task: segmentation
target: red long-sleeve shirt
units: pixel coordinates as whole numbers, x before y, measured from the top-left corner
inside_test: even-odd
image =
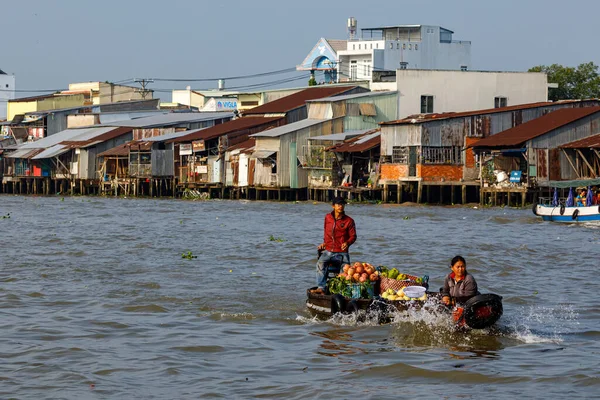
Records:
[[[348,247],[354,243],[357,238],[354,219],[344,214],[343,213],[340,219],[336,220],[334,212],[332,212],[326,215],[324,221],[324,236],[325,250],[332,252],[347,252],[348,248],[342,250],[341,246],[343,243],[347,243]]]

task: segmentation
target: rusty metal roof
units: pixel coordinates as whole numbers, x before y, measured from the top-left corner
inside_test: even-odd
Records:
[[[377,130],[372,130],[365,134],[358,137],[353,138],[343,143],[338,144],[328,149],[329,151],[341,153],[344,152],[362,152],[370,150],[380,145],[381,141],[380,129],[375,129]]]
[[[600,148],[600,133],[592,136],[582,139],[565,144],[558,147],[563,148]]]
[[[501,132],[473,143],[468,147],[479,148],[495,148],[522,147],[527,141],[540,136],[560,127],[568,124],[585,117],[600,112],[600,107],[585,107],[583,108],[565,108],[554,111],[536,119],[527,122],[510,129]]]
[[[249,139],[242,142],[229,147],[227,151],[242,150],[248,149],[255,146],[255,139],[253,138],[249,138]]]
[[[134,151],[149,151],[152,147],[152,143],[148,142],[138,141],[132,141],[127,143],[114,147],[103,152],[97,155],[97,157],[118,156],[129,156],[130,149]]]
[[[85,148],[105,141],[110,140],[130,132],[132,131],[132,128],[117,128],[112,130],[90,139],[77,141],[63,141],[59,143],[66,146],[72,148]]]
[[[20,148],[15,151],[6,155],[7,158],[12,158],[29,159],[45,150],[43,149],[38,149],[40,148],[35,149],[25,148]]]
[[[188,134],[174,139],[167,142],[187,142],[195,140],[207,140],[215,138],[234,132],[252,128],[271,123],[281,120],[281,117],[244,117],[237,119],[228,121],[224,123],[215,125],[206,129],[195,130]]]
[[[554,105],[579,103],[588,102],[595,102],[600,106],[600,100],[596,99],[588,99],[586,100],[565,100],[553,102],[542,102],[532,103],[496,108],[459,112],[452,112],[428,114],[418,114],[409,116],[400,120],[380,122],[380,125],[415,124],[423,123],[436,120],[440,120],[453,118],[475,116],[489,114],[529,109]]]
[[[347,92],[356,88],[356,86],[320,86],[306,89],[296,93],[281,98],[256,107],[249,110],[243,111],[243,115],[269,114],[278,113],[285,113],[305,105],[306,101],[311,100],[329,97],[339,94]]]

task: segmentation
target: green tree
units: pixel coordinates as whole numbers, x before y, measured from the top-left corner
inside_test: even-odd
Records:
[[[549,88],[549,100],[583,99],[596,98],[600,97],[600,77],[598,73],[598,66],[591,62],[581,64],[577,67],[567,67],[557,64],[553,64],[549,66],[541,65],[529,69],[529,72],[545,72],[548,76],[548,82],[558,84],[558,88]]]

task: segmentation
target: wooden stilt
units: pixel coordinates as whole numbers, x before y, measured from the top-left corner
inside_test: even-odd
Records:
[[[423,186],[421,181],[418,182],[417,195],[417,203],[420,204],[422,199],[422,194]]]

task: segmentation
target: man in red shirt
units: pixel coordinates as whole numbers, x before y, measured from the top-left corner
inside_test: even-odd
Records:
[[[313,289],[313,293],[321,294],[325,294],[326,282],[327,278],[326,263],[333,259],[337,259],[341,258],[342,264],[350,264],[350,260],[348,251],[350,246],[356,241],[356,232],[354,220],[345,214],[344,210],[346,202],[344,198],[340,197],[335,197],[332,202],[333,211],[325,216],[324,223],[324,242],[317,247],[322,252],[317,263],[316,273],[317,277],[317,289]]]

